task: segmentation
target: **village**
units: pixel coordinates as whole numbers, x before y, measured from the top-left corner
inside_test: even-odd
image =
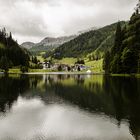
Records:
[[[76,72],[85,71],[91,73],[91,72],[90,69],[89,71],[90,67],[86,66],[83,64],[77,64],[75,63],[74,65],[62,64],[58,63],[54,63],[54,64],[49,61],[45,61],[47,62],[41,62],[38,64],[42,65],[42,69],[44,70],[57,71],[63,71],[72,72]]]

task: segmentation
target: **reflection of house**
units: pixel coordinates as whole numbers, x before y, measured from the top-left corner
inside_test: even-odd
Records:
[[[66,64],[54,64],[51,69],[54,70],[58,70],[59,68],[63,71],[69,71],[70,70],[70,66]]]

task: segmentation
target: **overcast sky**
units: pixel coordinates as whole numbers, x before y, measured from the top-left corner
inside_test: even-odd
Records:
[[[29,41],[38,42],[44,38],[48,36],[52,36],[56,37],[61,36],[74,34],[80,31],[87,29],[91,27],[101,27],[110,24],[119,20],[128,20],[134,10],[135,5],[136,5],[138,0],[0,0],[0,27],[6,27],[6,29],[14,34],[14,38],[18,40],[19,44],[25,41]]]

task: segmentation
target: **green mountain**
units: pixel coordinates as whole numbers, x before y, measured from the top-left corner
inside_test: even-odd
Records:
[[[1,30],[0,31],[0,69],[4,69],[5,70],[9,68],[9,67],[16,66],[28,66],[29,62],[29,56],[28,51],[24,50],[26,49],[20,48],[20,47],[16,41],[12,38],[12,34],[10,33],[11,34],[6,33],[6,29],[5,28]]]
[[[65,43],[59,47],[55,49],[55,50],[52,55],[54,57],[60,59],[64,57],[76,57],[74,58],[80,57],[84,57],[89,54],[93,52],[97,52],[104,53],[104,52],[112,47],[114,43],[115,33],[117,23],[116,23],[109,25],[102,28],[84,33],[80,35],[74,39],[70,41]],[[127,22],[122,21],[121,24],[122,25],[123,25]]]
[[[39,43],[25,42],[21,44],[22,47],[27,49],[32,53],[36,54],[41,52],[50,51],[54,50],[55,49],[61,45],[75,38],[77,36],[75,35],[71,36],[67,36],[55,38],[51,37],[47,37],[40,41]]]
[[[106,53],[104,61],[104,69],[106,73],[140,73],[140,1],[136,9],[136,10],[132,15],[128,24],[122,28],[119,22],[117,25],[117,27],[115,37],[114,45],[110,51]]]

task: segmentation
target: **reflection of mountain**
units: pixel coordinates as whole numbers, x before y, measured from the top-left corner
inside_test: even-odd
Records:
[[[39,75],[37,76],[33,75],[31,76],[23,76],[14,78],[6,77],[0,77],[0,110],[4,112],[6,109],[11,107],[14,101],[16,101],[19,95],[25,98],[29,99],[34,97],[38,97],[47,104],[52,102],[55,103],[68,102],[72,104],[76,105],[85,110],[99,114],[102,113],[108,116],[117,120],[119,127],[123,120],[127,120],[130,126],[129,127],[131,132],[135,137],[136,140],[137,140],[140,135],[140,86],[139,88],[140,83],[140,79],[119,77],[95,76],[88,77],[85,75]]]
[[[103,112],[110,116],[111,115],[112,117],[113,113],[113,105],[111,106],[108,105],[108,103],[113,104],[112,102],[112,98],[108,96],[106,95],[108,94],[103,93],[103,89],[101,84],[94,82],[96,81],[90,82],[92,81],[86,81],[88,80],[87,78],[80,75],[77,75],[73,77],[74,79],[73,84],[65,84],[69,82],[68,81],[64,82],[64,80],[60,80],[59,82],[52,82],[51,87],[52,85],[52,89],[56,90],[54,91],[56,95],[61,97],[62,98],[71,102],[72,103],[77,105],[82,108],[91,110],[92,111]],[[62,79],[63,75],[61,78]],[[86,86],[89,85],[88,87]],[[47,86],[46,89],[47,91]]]
[[[118,126],[120,126],[123,119],[128,120],[130,125],[130,130],[131,132],[135,137],[137,140],[139,135],[140,136],[140,106],[140,88],[138,85],[140,84],[140,80],[139,79],[119,77],[104,77],[103,82],[103,84],[96,83],[95,81],[87,83],[87,79],[82,76],[76,76],[73,84],[68,84],[68,81],[64,82],[66,77],[62,75],[63,76],[58,76],[58,77],[57,81],[55,75],[55,81],[52,76],[51,79],[51,83],[50,85],[46,85],[46,93],[49,86],[52,89],[56,95],[72,103],[77,105],[82,108],[88,110],[98,113],[103,113],[107,115],[108,116],[115,118],[118,122]],[[67,76],[67,81],[69,78],[69,83],[71,78]],[[92,85],[87,88],[88,87],[84,85],[90,85],[88,84]]]

